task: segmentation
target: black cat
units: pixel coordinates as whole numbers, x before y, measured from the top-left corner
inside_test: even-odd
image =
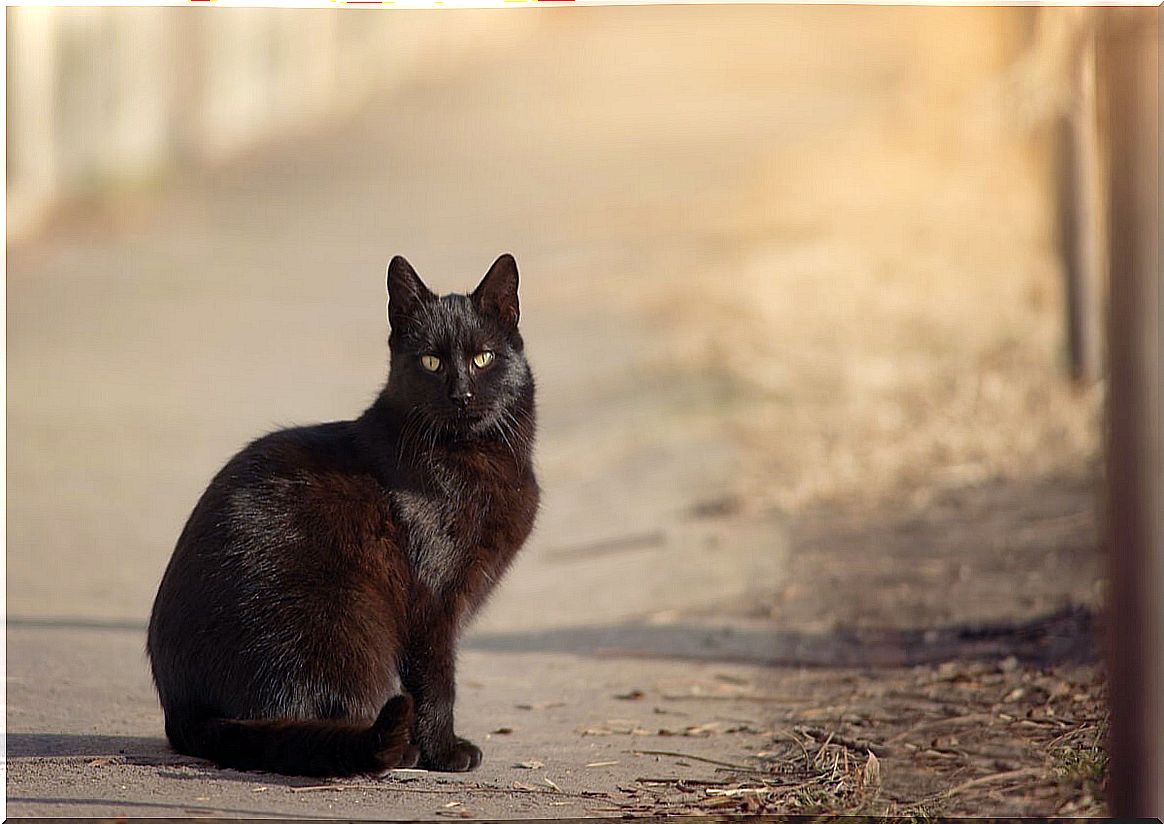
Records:
[[[401,256],[388,267],[390,372],[385,389],[359,419],[277,431],[250,444],[226,464],[202,495],[179,538],[154,603],[147,646],[170,740],[176,750],[230,767],[306,775],[375,774],[401,765],[462,772],[480,764],[481,750],[453,732],[454,656],[457,635],[499,579],[532,529],[540,495],[530,459],[535,427],[534,384],[519,331],[518,274],[513,256],[502,255],[471,295],[435,296]]]

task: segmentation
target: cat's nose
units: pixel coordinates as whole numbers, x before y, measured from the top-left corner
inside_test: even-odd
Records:
[[[472,393],[468,391],[455,392],[450,396],[452,403],[460,409],[466,409],[472,398]]]

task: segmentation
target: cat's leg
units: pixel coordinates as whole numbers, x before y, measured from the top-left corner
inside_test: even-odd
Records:
[[[420,766],[431,770],[457,772],[475,769],[481,763],[482,753],[476,745],[455,735],[454,728],[455,675],[455,632],[458,621],[450,617],[431,621],[422,629],[417,630],[407,652],[401,674],[404,686],[415,702],[415,730],[413,742],[420,750]]]

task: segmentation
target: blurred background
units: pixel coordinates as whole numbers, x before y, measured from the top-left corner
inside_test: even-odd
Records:
[[[1081,753],[1066,775],[969,810],[1085,813],[1098,809],[1102,715],[1092,620],[1104,592],[1097,527],[1103,239],[1074,211],[1097,195],[1089,9],[664,6],[505,11],[348,11],[145,8],[8,9],[8,626],[142,626],[178,531],[210,476],[244,442],[276,426],[358,416],[386,377],[383,269],[400,253],[439,291],[471,290],[498,252],[513,251],[522,270],[523,326],[539,385],[544,510],[532,543],[475,630],[478,646],[617,644],[622,632],[662,657],[699,654],[705,625],[746,627],[731,654],[777,666],[885,667],[909,681],[916,666],[994,656],[1038,712],[1067,713]],[[1001,740],[1058,770],[1054,745],[1000,727]],[[919,767],[922,775],[970,775],[988,748]],[[990,655],[958,646],[983,625],[1000,634]]]

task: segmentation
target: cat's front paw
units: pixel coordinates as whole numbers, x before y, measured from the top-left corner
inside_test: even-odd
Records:
[[[451,746],[443,748],[436,752],[426,752],[422,754],[420,765],[424,768],[429,770],[447,772],[463,772],[472,770],[478,767],[482,760],[482,752],[477,746],[465,739],[457,738]]]

